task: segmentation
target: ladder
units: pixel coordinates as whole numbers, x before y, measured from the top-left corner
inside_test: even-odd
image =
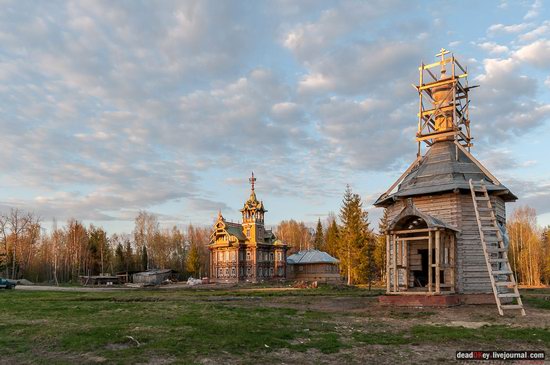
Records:
[[[482,180],[479,182],[473,182],[471,178],[469,182],[476,218],[485,259],[497,307],[500,315],[504,315],[504,310],[510,310],[519,309],[524,317],[525,312],[514,275],[509,262],[501,231],[498,225],[487,189]],[[502,304],[500,300],[504,298],[514,300],[516,304]]]

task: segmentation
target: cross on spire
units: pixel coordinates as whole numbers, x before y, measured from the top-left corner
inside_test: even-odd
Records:
[[[440,55],[442,62],[444,59],[444,55],[448,54],[449,53],[451,52],[445,49],[446,48],[441,48],[439,53],[434,56],[439,57]]]
[[[446,48],[441,48],[439,53],[434,56],[439,57],[441,57],[441,76],[443,79],[445,72],[446,74],[445,59],[445,55],[450,53],[451,52],[445,49]]]
[[[255,187],[255,183],[257,179],[254,177],[254,173],[252,172],[251,178],[249,178],[249,182],[251,183],[251,190],[254,191]]]

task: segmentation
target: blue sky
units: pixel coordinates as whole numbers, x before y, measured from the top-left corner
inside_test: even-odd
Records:
[[[257,193],[268,209],[267,224],[291,218],[311,223],[333,211],[337,212],[346,183],[362,196],[375,223],[381,212],[370,205],[414,159],[417,95],[410,83],[416,83],[420,61],[431,62],[441,46],[449,49],[469,68],[470,82],[481,85],[471,93],[471,117],[475,146],[471,152],[521,199],[507,209],[526,203],[537,209],[540,224],[550,224],[550,121],[550,10],[542,1],[467,1],[463,2],[359,1],[116,1],[41,2],[1,0],[0,21],[0,124],[4,154],[0,162],[0,209],[18,207],[36,212],[46,224],[54,217],[60,222],[72,217],[106,227],[109,232],[130,232],[136,214],[141,208],[158,214],[163,225],[211,224],[219,208],[228,219],[239,220],[239,210],[249,193],[248,177],[253,169],[257,177]]]

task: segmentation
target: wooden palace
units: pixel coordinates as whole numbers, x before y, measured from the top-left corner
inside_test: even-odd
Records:
[[[210,281],[215,282],[253,282],[282,279],[286,278],[286,264],[287,246],[282,241],[277,240],[273,232],[265,228],[264,221],[266,211],[262,201],[258,201],[255,191],[255,185],[256,179],[253,174],[249,180],[251,184],[251,193],[242,210],[242,223],[227,222],[220,212],[214,226],[209,247],[210,255]]]
[[[517,197],[483,166],[470,152],[472,141],[468,108],[470,101],[467,93],[474,87],[468,85],[467,71],[452,54],[442,49],[437,62],[419,67],[420,82],[416,87],[419,97],[418,126],[416,137],[418,148],[417,158],[395,183],[377,199],[374,206],[386,208],[389,219],[386,233],[387,271],[387,295],[379,299],[389,304],[448,305],[463,303],[496,302],[500,314],[509,308],[524,311],[507,255],[506,203],[515,201]],[[422,155],[422,144],[427,145],[427,151]]]

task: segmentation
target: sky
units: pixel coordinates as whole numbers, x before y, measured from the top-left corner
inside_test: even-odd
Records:
[[[219,209],[227,219],[237,221],[250,189],[248,179],[252,170],[257,175],[256,192],[267,208],[266,224],[273,225],[287,218],[313,223],[339,210],[346,183],[363,198],[374,228],[382,211],[371,205],[415,159],[418,95],[411,85],[418,82],[418,64],[434,62],[436,53],[443,47],[452,51],[469,72],[469,83],[481,85],[472,91],[470,113],[474,146],[471,152],[520,198],[507,211],[526,204],[536,208],[540,224],[550,225],[550,8],[541,1],[331,1],[306,0],[240,1],[0,1],[0,128],[3,156],[0,160],[0,212],[16,207],[36,213],[47,227],[54,217],[60,223],[71,217],[105,227],[108,232],[130,232],[139,209],[157,214],[162,226],[211,225]]]

